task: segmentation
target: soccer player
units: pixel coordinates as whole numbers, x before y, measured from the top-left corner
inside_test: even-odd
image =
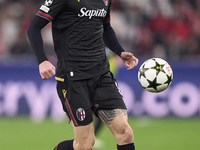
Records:
[[[50,79],[54,74],[57,81],[57,91],[62,104],[63,108],[72,124],[74,131],[74,139],[64,141],[58,144],[53,150],[91,150],[95,142],[93,120],[92,112],[103,121],[113,134],[117,142],[117,150],[135,150],[133,132],[127,121],[128,120],[126,107],[122,97],[117,86],[116,81],[109,69],[109,64],[105,52],[105,44],[114,52],[121,57],[125,64],[125,67],[129,70],[133,69],[138,63],[138,59],[133,54],[124,51],[118,41],[114,31],[110,24],[110,10],[111,0],[46,0],[37,13],[29,25],[28,34],[29,39],[36,56],[39,66],[39,72],[42,79]],[[58,60],[55,76],[55,68],[48,60],[44,52],[42,36],[41,35],[41,29],[47,25],[52,20],[52,31],[55,50]]]

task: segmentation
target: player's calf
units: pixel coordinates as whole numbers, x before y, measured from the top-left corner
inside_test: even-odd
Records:
[[[75,150],[92,150],[92,148],[95,142],[94,129],[93,122],[88,125],[75,127],[76,126],[73,126],[74,130],[75,139],[73,145]]]
[[[111,110],[99,110],[98,114],[99,114],[100,117],[108,127],[111,131],[115,137],[116,140],[118,144],[117,146],[118,150],[135,150],[135,147],[133,142],[134,140],[133,132],[127,121],[128,120],[127,111],[124,109],[113,109]]]
[[[75,142],[74,145],[74,150],[92,150],[92,148],[94,145],[95,141],[93,140],[87,140],[84,142],[79,142],[81,143]]]

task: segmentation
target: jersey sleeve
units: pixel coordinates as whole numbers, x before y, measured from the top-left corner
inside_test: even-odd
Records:
[[[45,19],[49,21],[52,21],[56,16],[63,8],[64,6],[65,8],[66,2],[68,0],[46,0],[43,4],[38,11],[36,15]]]
[[[104,30],[103,39],[105,43],[105,44],[109,49],[115,53],[120,57],[121,57],[121,53],[125,51],[122,47],[118,40],[117,36],[116,36],[115,32],[111,26],[110,23],[106,23],[108,24],[104,24]]]
[[[111,20],[110,16],[110,12],[111,2],[113,0],[106,0],[110,2],[109,3],[108,8],[109,6],[107,13],[107,14],[104,20],[104,24],[109,23],[110,23],[110,18]]]

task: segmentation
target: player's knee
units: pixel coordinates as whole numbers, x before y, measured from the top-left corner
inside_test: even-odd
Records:
[[[133,142],[133,138],[134,138],[133,132],[131,128],[128,124],[124,125],[120,128],[119,133],[119,135],[117,141],[120,143],[126,143],[124,144],[132,143]]]
[[[133,131],[130,127],[129,125],[125,130],[125,131],[124,135],[125,133],[124,137],[125,136],[124,140],[126,140],[124,142],[128,143],[132,143],[133,142],[134,134],[133,136]]]

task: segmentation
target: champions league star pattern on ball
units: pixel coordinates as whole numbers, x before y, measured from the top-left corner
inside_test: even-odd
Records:
[[[163,91],[168,88],[171,83],[173,78],[173,74],[172,70],[170,66],[165,60],[158,58],[151,58],[153,59],[149,59],[144,62],[139,69],[138,74],[138,79],[140,83],[144,89],[150,92],[157,93]]]

